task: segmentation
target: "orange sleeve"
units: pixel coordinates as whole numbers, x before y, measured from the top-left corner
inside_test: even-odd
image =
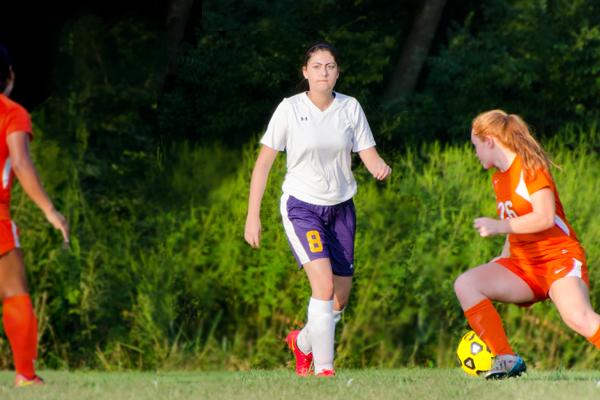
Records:
[[[32,125],[30,117],[28,112],[23,108],[19,106],[10,108],[7,115],[5,119],[5,135],[7,136],[13,133],[18,132],[26,132],[29,136],[31,140],[32,137]]]
[[[552,189],[554,186],[553,182],[546,171],[542,170],[537,170],[534,178],[528,179],[526,181],[526,185],[529,193],[532,194],[546,187]]]

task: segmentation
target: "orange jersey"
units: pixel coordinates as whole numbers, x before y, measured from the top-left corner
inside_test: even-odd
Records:
[[[29,134],[31,139],[32,126],[29,114],[22,106],[14,102],[4,95],[0,93],[0,166],[2,173],[0,189],[0,220],[10,219],[10,211],[9,209],[11,190],[14,174],[12,170],[11,162],[7,140],[8,135],[17,132],[25,132]]]
[[[539,232],[528,234],[509,234],[511,258],[526,260],[530,262],[543,262],[562,257],[572,257],[583,258],[584,254],[574,231],[567,221],[556,187],[549,173],[543,170],[538,170],[534,178],[526,178],[522,163],[521,157],[517,155],[508,170],[504,172],[497,171],[492,177],[492,181],[496,195],[498,216],[502,219],[512,218],[524,215],[533,211],[530,195],[544,188],[552,190],[555,201],[555,210],[554,225],[549,229]]]

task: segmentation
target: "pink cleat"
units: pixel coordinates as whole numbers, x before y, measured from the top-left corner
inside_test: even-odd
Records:
[[[307,376],[309,373],[311,368],[313,357],[312,352],[305,354],[297,347],[297,337],[300,332],[299,330],[292,330],[286,338],[287,345],[294,354],[296,364],[295,369],[296,374],[300,376]]]
[[[326,377],[335,376],[335,371],[332,369],[325,369],[323,370],[317,374],[315,375],[321,377]]]

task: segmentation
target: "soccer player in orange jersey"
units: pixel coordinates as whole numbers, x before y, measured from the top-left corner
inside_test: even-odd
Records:
[[[28,144],[32,137],[32,129],[29,115],[25,109],[8,98],[14,85],[15,76],[7,49],[0,45],[0,166],[2,173],[0,191],[0,293],[3,303],[3,325],[11,347],[16,371],[15,386],[20,387],[44,383],[35,373],[34,362],[37,356],[37,322],[28,291],[23,256],[19,243],[18,230],[10,215],[10,198],[12,182],[15,174],[26,193],[44,213],[48,221],[61,232],[65,243],[69,241],[68,225],[63,215],[57,211],[44,190],[30,156]]]
[[[525,362],[511,348],[499,316],[491,301],[517,304],[526,306],[550,298],[557,308],[564,322],[600,349],[600,316],[592,308],[589,297],[589,282],[584,251],[566,217],[550,169],[550,162],[546,154],[530,133],[527,124],[517,115],[509,115],[500,110],[492,110],[479,115],[473,120],[471,138],[478,158],[485,169],[496,168],[492,181],[496,197],[499,219],[483,217],[474,220],[474,227],[482,237],[505,234],[507,238],[501,255],[487,263],[464,272],[455,281],[455,291],[470,326],[485,341],[496,356],[493,367],[486,375],[486,379],[499,379],[519,375],[526,370]]]

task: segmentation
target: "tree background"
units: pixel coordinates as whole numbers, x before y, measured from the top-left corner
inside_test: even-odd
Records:
[[[17,81],[13,98],[31,110],[35,125],[34,156],[48,190],[73,227],[73,249],[63,252],[58,238],[17,186],[12,211],[22,230],[33,297],[40,322],[41,361],[46,367],[133,368],[242,368],[282,366],[288,358],[281,338],[304,320],[308,284],[296,270],[279,223],[276,204],[284,171],[283,155],[275,165],[263,207],[264,242],[261,251],[252,251],[243,243],[243,225],[249,179],[260,136],[278,102],[301,89],[300,66],[305,49],[318,40],[330,41],[340,50],[342,71],[337,90],[357,98],[365,110],[382,153],[395,170],[391,182],[376,185],[357,163],[359,225],[356,284],[351,303],[339,328],[338,366],[452,365],[454,347],[466,326],[452,290],[453,279],[465,269],[485,261],[498,253],[501,241],[477,239],[470,223],[477,216],[494,214],[492,191],[467,145],[471,119],[480,112],[496,107],[522,115],[564,169],[555,172],[566,210],[587,251],[593,281],[598,258],[595,180],[599,142],[595,127],[599,117],[600,15],[597,3],[590,0],[408,0],[392,3],[380,0],[233,1],[152,0],[114,3],[61,1],[44,4],[12,3],[4,6],[0,38],[13,51]],[[501,307],[515,345],[542,367],[598,367],[593,351],[564,327],[553,308],[545,303],[528,310]],[[0,355],[0,366],[10,366],[10,355]],[[600,296],[592,287],[594,305]]]

